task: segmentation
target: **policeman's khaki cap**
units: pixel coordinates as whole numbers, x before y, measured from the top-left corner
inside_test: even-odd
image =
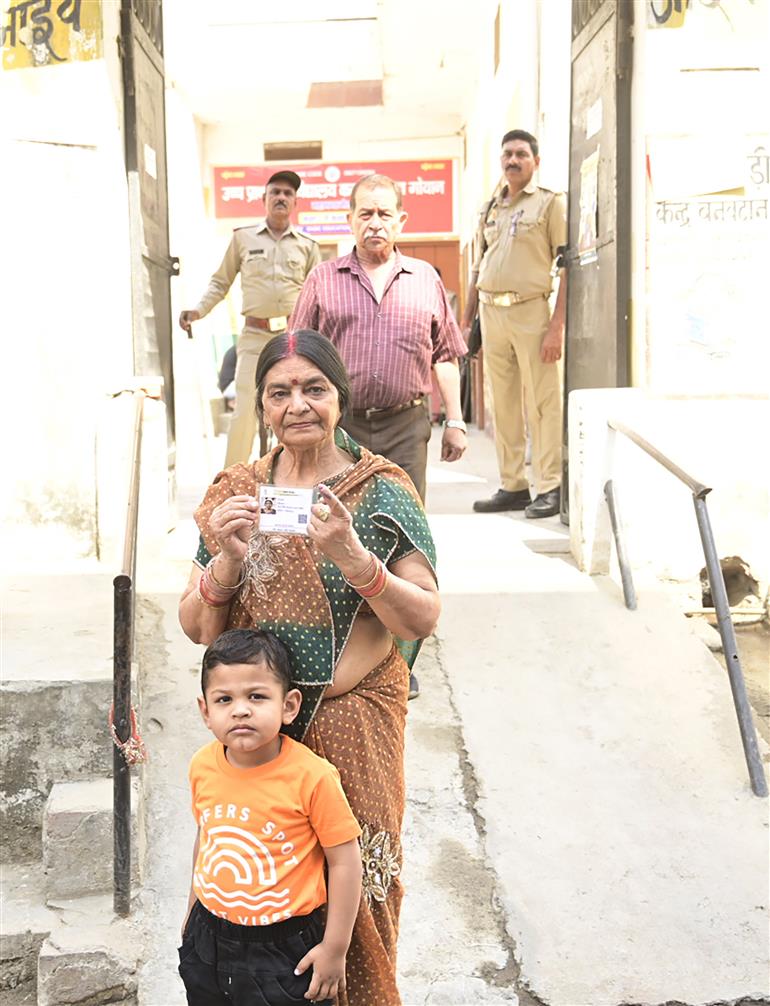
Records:
[[[290,170],[282,170],[273,174],[267,181],[266,186],[278,181],[286,181],[297,191],[301,185],[301,180],[298,174]]]

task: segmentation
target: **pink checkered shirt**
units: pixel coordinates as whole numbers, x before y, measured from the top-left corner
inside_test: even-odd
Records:
[[[320,264],[308,275],[290,319],[289,330],[314,329],[327,336],[339,351],[351,379],[353,409],[388,408],[403,404],[416,397],[430,393],[432,364],[454,359],[465,354],[466,345],[447,300],[446,292],[435,270],[427,262],[397,254],[380,303],[376,300],[371,283],[355,252]]]

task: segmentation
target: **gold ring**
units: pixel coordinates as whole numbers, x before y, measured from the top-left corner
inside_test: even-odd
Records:
[[[324,509],[320,510],[317,515],[319,520],[325,522],[329,519],[330,511],[325,505]]]

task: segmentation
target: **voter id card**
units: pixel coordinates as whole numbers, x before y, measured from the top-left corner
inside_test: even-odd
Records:
[[[298,488],[269,485],[261,485],[259,495],[259,533],[274,533],[307,535],[311,506],[314,501],[315,490],[311,488]]]

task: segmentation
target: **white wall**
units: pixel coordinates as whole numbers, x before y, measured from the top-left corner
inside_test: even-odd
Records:
[[[540,39],[539,46],[539,95],[537,104],[538,120],[535,132],[540,142],[542,159],[539,174],[541,184],[556,191],[566,191],[569,179],[570,103],[571,73],[571,5],[560,0],[536,4]]]
[[[486,4],[473,14],[488,21],[488,30],[480,34],[487,50],[480,55],[481,74],[479,86],[467,125],[467,166],[462,177],[461,232],[463,244],[472,239],[477,224],[479,207],[490,197],[501,176],[499,158],[502,135],[510,129],[522,128],[536,135],[540,143],[541,164],[538,176],[539,184],[562,191],[566,187],[568,174],[571,5],[563,0],[504,0],[501,4],[500,62],[495,73],[493,47],[496,3]]]
[[[170,249],[180,260],[180,275],[171,282],[172,323],[177,431],[177,473],[180,484],[185,484],[188,470],[196,471],[196,455],[203,437],[213,437],[210,400],[220,395],[216,384],[219,352],[230,335],[239,333],[241,326],[239,284],[237,280],[227,299],[193,327],[194,339],[188,339],[177,323],[179,313],[196,305],[225,252],[231,229],[239,221],[226,221],[227,227],[221,227],[208,212],[207,200],[208,172],[201,153],[205,145],[204,127],[197,121],[181,93],[171,87],[166,93],[166,115]]]
[[[770,151],[767,121],[768,65],[768,3],[725,0],[719,5],[690,4],[681,28],[654,28],[645,17],[648,4],[636,6],[632,95],[632,321],[632,392],[576,391],[570,398],[571,531],[574,555],[585,569],[601,571],[609,549],[609,528],[602,496],[603,481],[610,473],[618,477],[632,563],[647,565],[659,576],[690,581],[704,565],[689,492],[670,475],[620,436],[609,454],[606,417],[613,412],[715,491],[707,499],[720,558],[736,554],[748,562],[766,591],[770,574],[770,474],[767,445],[770,380],[770,347],[761,307],[770,242],[767,220],[702,219],[702,204],[770,199],[770,187],[752,185],[748,155],[761,143]],[[682,215],[665,223],[668,212]]]
[[[459,156],[461,149],[460,137],[449,132],[444,135],[402,139],[380,138],[368,128],[364,119],[358,140],[337,140],[331,124],[327,133],[321,117],[318,135],[312,138],[323,141],[323,161],[351,161],[360,159],[391,160],[449,157]],[[257,117],[254,130],[245,132],[243,127],[229,124],[208,124],[204,126],[204,145],[202,156],[204,163],[212,165],[263,163],[263,144],[275,140],[274,134],[260,134]],[[346,116],[355,116],[358,109],[346,110]]]
[[[614,550],[602,487],[610,477],[615,483],[631,566],[648,569],[664,579],[694,580],[705,563],[695,520],[692,495],[689,489],[628,439],[607,429],[607,419],[618,420],[635,430],[694,478],[714,490],[706,498],[719,557],[739,555],[748,563],[765,593],[770,581],[770,463],[756,452],[756,440],[734,434],[736,430],[766,430],[770,421],[770,402],[759,400],[662,399],[647,395],[639,389],[578,390],[570,395],[570,530],[573,553],[580,567],[592,573],[605,573]]]
[[[94,450],[97,412],[104,396],[123,387],[133,373],[126,190],[120,108],[116,105],[117,56],[108,16],[105,26],[105,60],[8,71],[0,74],[0,103],[3,109],[2,177],[4,194],[2,235],[3,329],[16,361],[2,371],[5,447],[5,516],[43,524],[57,521],[84,535],[83,548],[90,549],[95,525],[95,489]]]
[[[770,244],[766,202],[763,218],[735,220],[717,208],[718,219],[702,219],[704,200],[727,201],[734,211],[736,200],[770,200],[770,184],[753,185],[748,157],[758,145],[770,151],[767,100],[770,89],[770,38],[768,1],[725,0],[719,5],[691,4],[681,28],[654,28],[645,22],[642,8],[634,36],[634,298],[633,383],[659,394],[732,396],[770,393],[770,344],[759,316]],[[687,203],[688,209],[679,219],[666,221],[666,205],[676,210]]]

